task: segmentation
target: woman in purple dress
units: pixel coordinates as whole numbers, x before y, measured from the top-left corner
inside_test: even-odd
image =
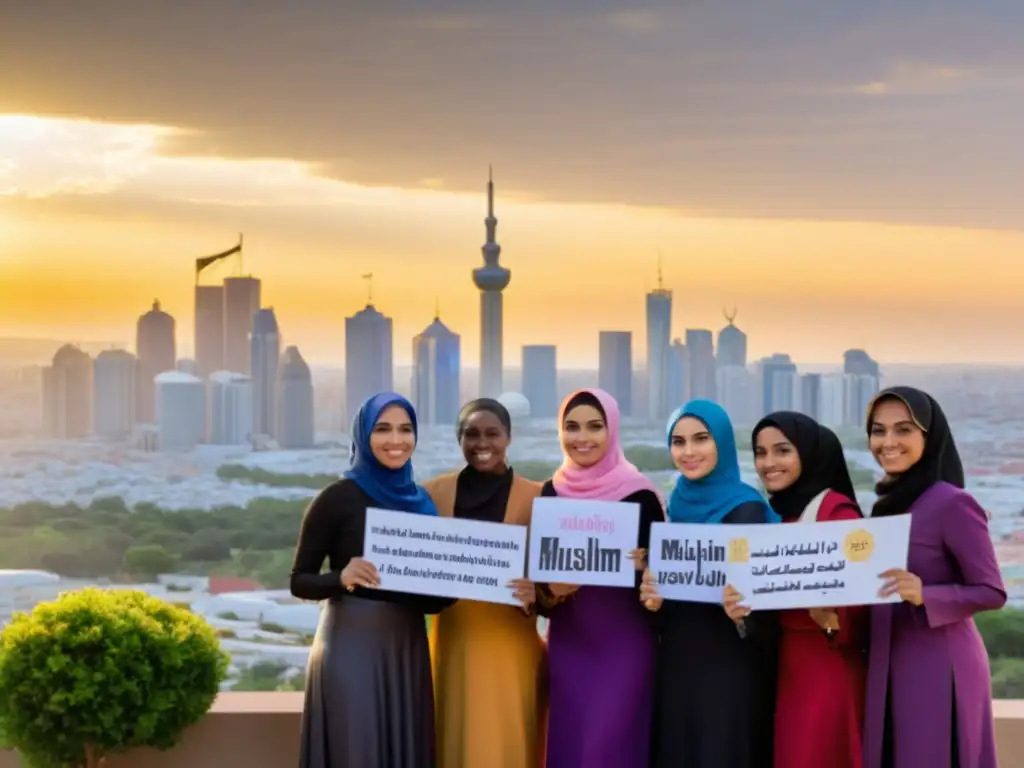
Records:
[[[638,568],[636,588],[536,584],[538,612],[549,617],[548,646],[550,692],[546,768],[648,768],[653,697],[656,638],[652,617],[637,599],[643,562],[642,552],[632,552]],[[559,418],[559,431],[565,457],[552,479],[544,485],[540,495],[567,498],[634,502],[641,508],[638,547],[647,550],[651,523],[664,519],[663,505],[652,483],[625,457],[618,438],[620,415],[615,399],[600,389],[577,391],[563,404]]]
[[[964,489],[964,471],[947,421],[937,402],[924,392],[908,387],[892,387],[878,394],[869,408],[867,427],[871,452],[884,471],[872,517],[911,514],[908,569],[884,571],[881,595],[899,594],[903,602],[872,606],[864,747],[864,768],[997,768],[997,760],[991,700],[990,670],[986,650],[972,617],[980,611],[1000,609],[1007,599],[983,509]]]

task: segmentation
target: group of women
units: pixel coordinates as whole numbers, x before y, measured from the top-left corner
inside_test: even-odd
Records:
[[[880,573],[880,595],[899,595],[900,601],[868,606],[752,613],[732,586],[725,589],[721,606],[663,600],[645,561],[652,521],[708,524],[804,524],[861,517],[839,440],[834,433],[803,414],[782,411],[763,418],[753,429],[754,464],[769,499],[742,481],[732,425],[724,409],[709,401],[693,401],[678,409],[667,424],[667,447],[680,474],[668,499],[625,457],[619,441],[619,409],[613,397],[596,388],[575,393],[562,404],[558,425],[564,460],[551,479],[540,485],[518,475],[505,458],[513,430],[508,412],[493,399],[472,400],[460,413],[456,430],[466,468],[418,486],[410,463],[418,435],[414,408],[397,393],[379,393],[364,404],[354,421],[352,466],[342,479],[322,491],[304,515],[291,580],[293,595],[326,601],[308,665],[300,765],[304,768],[841,768],[993,768],[997,765],[987,654],[971,616],[1003,605],[1006,599],[984,511],[964,489],[963,469],[945,416],[936,401],[919,390],[895,386],[874,398],[865,421],[871,451],[884,472],[872,516],[911,515],[908,568]],[[524,578],[509,583],[521,607],[383,591],[376,569],[361,557],[367,507],[528,526],[534,498],[543,496],[636,502],[640,509],[636,589],[532,583]],[[546,643],[537,632],[537,615],[548,618]],[[429,642],[424,615],[434,615]]]

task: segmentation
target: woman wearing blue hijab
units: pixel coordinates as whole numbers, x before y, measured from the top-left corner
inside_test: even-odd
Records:
[[[383,591],[375,567],[361,557],[368,507],[434,516],[438,513],[426,491],[414,482],[411,458],[418,439],[414,407],[402,396],[389,392],[374,395],[363,404],[353,421],[351,463],[343,478],[321,491],[304,514],[291,576],[291,594],[304,600],[326,601],[308,661],[299,768],[350,768],[354,766],[393,766],[397,768],[433,768],[435,761],[433,690],[424,614],[435,614],[454,601],[439,598]],[[321,573],[324,561],[329,560],[329,570]]]
[[[761,768],[772,765],[772,745],[777,628],[773,614],[765,612],[747,618],[739,630],[720,605],[661,600],[652,574],[647,571],[640,597],[648,609],[659,612],[660,625],[652,764],[656,768]],[[695,400],[678,409],[667,422],[667,440],[672,459],[680,473],[667,506],[670,522],[697,524],[758,524],[780,520],[758,492],[742,481],[733,426],[725,410],[709,400]]]

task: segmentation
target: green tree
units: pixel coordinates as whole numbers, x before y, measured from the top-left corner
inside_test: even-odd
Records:
[[[0,637],[0,721],[5,742],[29,759],[34,768],[98,768],[105,756],[138,747],[171,748],[184,730],[207,713],[226,675],[228,660],[213,629],[201,618],[141,592],[88,589],[63,594],[58,600],[37,605],[31,614],[17,614]]]
[[[131,546],[124,554],[124,567],[126,571],[134,576],[152,578],[164,573],[174,572],[179,559],[160,546],[154,545]]]

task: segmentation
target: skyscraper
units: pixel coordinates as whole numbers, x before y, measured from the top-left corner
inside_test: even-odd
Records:
[[[484,266],[473,269],[473,280],[481,295],[480,334],[481,342],[480,365],[480,397],[496,397],[503,392],[503,291],[510,283],[511,271],[498,263],[502,249],[496,241],[496,230],[498,222],[494,214],[494,191],[493,178],[490,173],[487,187],[488,213],[485,220],[486,241],[482,248]]]
[[[110,349],[100,352],[95,359],[93,365],[94,396],[93,409],[93,432],[97,435],[108,438],[119,439],[127,437],[134,429],[136,400],[135,395],[137,358],[125,350]]]
[[[299,449],[312,448],[315,444],[314,391],[310,369],[296,346],[288,346],[283,353],[278,370],[277,441],[282,449]]]
[[[668,396],[669,380],[672,309],[672,292],[663,287],[661,265],[659,258],[658,273],[658,287],[646,295],[646,317],[647,351],[646,369],[648,388],[648,422],[658,425],[667,418],[674,406],[670,405]]]
[[[350,422],[364,401],[378,392],[393,389],[393,340],[392,319],[377,311],[372,304],[367,304],[364,308],[346,319],[345,381],[346,423]]]
[[[229,277],[224,280],[223,293],[223,326],[224,330],[223,343],[223,369],[251,376],[251,358],[250,335],[254,315],[261,306],[261,280],[250,277]]]
[[[48,436],[58,438],[80,438],[89,436],[91,425],[91,405],[93,381],[92,360],[86,352],[73,345],[64,345],[57,350],[50,366],[44,369],[42,381],[44,408],[44,425]]]
[[[716,366],[713,333],[708,329],[686,329],[685,336],[689,374],[689,398],[717,400],[716,386]]]
[[[719,331],[716,361],[719,366],[736,366],[745,367],[747,363],[747,335],[733,324],[737,313],[734,309],[732,313],[724,313],[728,324]]]
[[[799,393],[797,368],[788,354],[775,353],[771,356],[761,360],[760,365],[762,384],[761,412],[759,417],[778,410],[793,410],[798,407]]]
[[[154,299],[151,310],[142,315],[137,322],[136,353],[138,359],[137,368],[138,375],[136,387],[136,420],[141,423],[151,424],[156,422],[155,404],[156,392],[155,379],[158,374],[176,369],[175,319],[161,309],[159,301]]]
[[[242,445],[249,442],[253,434],[253,389],[250,377],[237,373],[225,371],[211,373],[206,382],[208,425],[209,431],[208,442],[213,445]]]
[[[613,396],[618,403],[621,415],[628,418],[632,411],[632,356],[631,331],[599,331],[599,387]]]
[[[679,338],[673,340],[670,350],[668,369],[668,402],[673,409],[688,401],[690,388],[688,352],[687,347]]]
[[[261,308],[253,315],[250,345],[251,349],[252,411],[252,434],[275,436],[277,421],[276,417],[278,369],[280,354],[280,338],[277,320],[273,308]]]
[[[452,332],[440,319],[436,313],[433,322],[413,339],[413,359],[412,394],[419,421],[424,424],[455,424],[460,407],[460,387],[461,343],[459,334]]]
[[[224,368],[224,285],[197,285],[194,290],[194,345],[197,375],[205,377]]]
[[[522,394],[530,401],[532,418],[557,418],[559,403],[557,389],[557,353],[555,345],[527,345],[522,347],[522,359],[521,363],[522,377]]]

